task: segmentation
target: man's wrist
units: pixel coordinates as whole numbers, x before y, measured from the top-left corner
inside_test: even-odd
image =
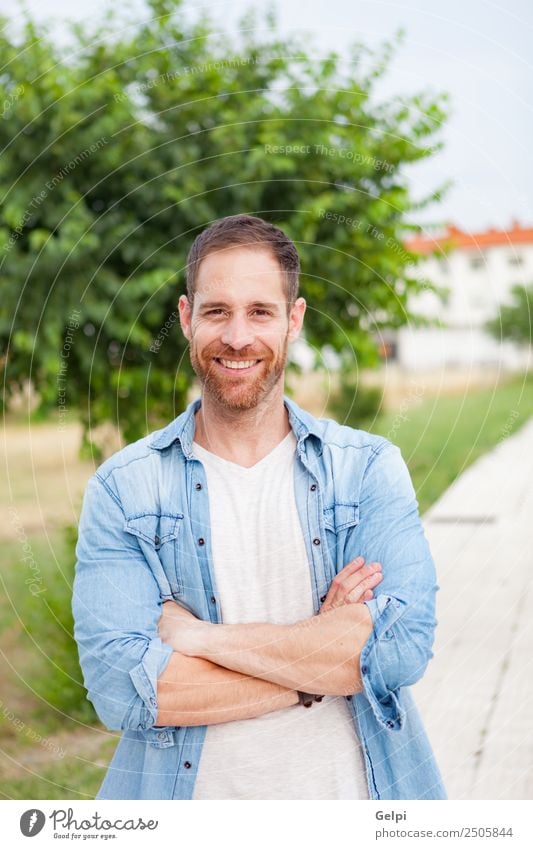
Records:
[[[199,620],[186,633],[184,647],[181,649],[184,654],[197,657],[205,657],[209,652],[212,646],[213,631],[214,633],[213,623],[203,620]]]

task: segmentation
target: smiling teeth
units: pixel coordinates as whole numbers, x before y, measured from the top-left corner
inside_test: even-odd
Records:
[[[235,369],[242,369],[250,367],[256,364],[256,360],[242,361],[232,361],[221,359],[220,361],[225,367]]]

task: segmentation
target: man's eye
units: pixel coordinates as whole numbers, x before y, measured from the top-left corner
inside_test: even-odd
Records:
[[[254,310],[255,314],[260,316],[261,317],[266,316],[270,316],[271,314],[268,310],[259,308]]]
[[[219,315],[223,313],[223,310],[220,308],[213,308],[215,309],[208,310],[206,314],[209,315]]]

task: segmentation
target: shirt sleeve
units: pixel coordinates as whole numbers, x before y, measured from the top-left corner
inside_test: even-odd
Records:
[[[421,678],[431,657],[435,626],[435,598],[437,589],[435,568],[419,514],[417,501],[409,473],[399,449],[387,440],[374,454],[367,467],[362,484],[359,508],[359,523],[354,530],[351,542],[351,556],[363,555],[367,562],[376,561],[382,563],[383,577],[372,600],[365,602],[372,616],[373,630],[361,653],[360,668],[364,692],[378,721],[386,728],[392,731],[401,729],[405,719],[405,712],[399,697],[401,687],[411,685]]]
[[[73,592],[74,635],[78,645],[80,661],[88,696],[102,722],[111,730],[131,729],[145,731],[152,729],[157,717],[157,680],[170,659],[173,649],[159,639],[157,629],[161,608],[161,599],[157,582],[135,538],[124,530],[125,517],[117,497],[97,473],[88,482],[83,501],[76,552],[77,561]]]

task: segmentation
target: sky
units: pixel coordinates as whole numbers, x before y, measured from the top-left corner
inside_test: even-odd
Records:
[[[477,231],[490,227],[507,228],[514,219],[533,227],[533,167],[530,146],[533,135],[533,0],[508,0],[505,4],[481,0],[364,0],[278,0],[269,4],[276,10],[281,33],[306,32],[319,52],[335,49],[342,54],[355,39],[374,47],[402,26],[406,37],[379,92],[385,97],[401,97],[422,90],[449,91],[452,113],[441,136],[446,148],[430,160],[413,167],[408,171],[415,197],[421,197],[449,178],[454,184],[442,204],[424,212],[424,221],[449,221],[466,230]],[[70,0],[26,0],[25,5],[37,19],[51,21],[59,41],[63,36],[63,22],[66,18],[82,20],[109,6],[109,0],[93,0],[90,6]],[[207,10],[220,28],[237,35],[239,18],[248,9],[265,10],[265,0],[236,0],[210,3],[205,1],[197,5]],[[115,0],[114,7],[124,4],[130,21],[147,16],[142,0]],[[21,15],[21,0],[0,0],[0,11],[12,19]]]

